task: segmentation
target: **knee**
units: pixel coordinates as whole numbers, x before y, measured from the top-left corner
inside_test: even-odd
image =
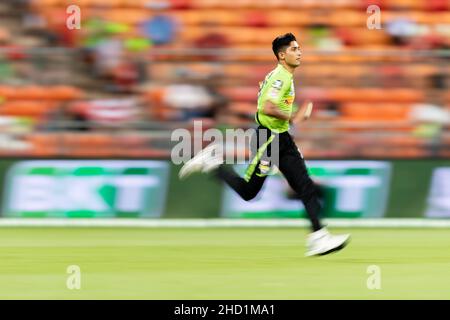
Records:
[[[242,200],[249,201],[255,198],[256,195],[250,194],[244,194],[242,198],[244,199]]]
[[[246,192],[242,195],[242,197],[245,201],[249,201],[255,198],[258,193],[253,190],[250,190]]]

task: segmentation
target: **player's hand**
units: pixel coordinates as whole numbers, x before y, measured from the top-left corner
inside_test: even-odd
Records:
[[[298,111],[294,118],[292,122],[294,124],[301,123],[299,122],[305,121],[310,118],[312,111],[313,107],[313,103],[310,101],[305,101]]]

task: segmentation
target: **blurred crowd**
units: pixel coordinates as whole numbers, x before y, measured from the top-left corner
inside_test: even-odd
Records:
[[[309,157],[379,158],[388,157],[416,158],[421,157],[450,157],[450,96],[449,92],[450,56],[450,5],[447,0],[335,0],[332,4],[305,0],[271,0],[261,1],[239,0],[228,3],[216,0],[4,0],[0,6],[0,154],[24,156],[106,156],[167,157],[170,153],[170,130],[182,126],[190,128],[194,119],[207,119],[208,126],[253,127],[258,84],[276,63],[270,47],[272,39],[285,32],[296,33],[304,53],[303,65],[296,74],[297,100],[312,99],[316,106],[314,116],[308,124],[292,130]],[[379,28],[367,28],[367,19],[375,12],[366,10],[372,4],[381,9]],[[68,28],[67,21],[76,22],[79,17],[80,28]],[[68,9],[69,5],[78,5],[80,16]]]

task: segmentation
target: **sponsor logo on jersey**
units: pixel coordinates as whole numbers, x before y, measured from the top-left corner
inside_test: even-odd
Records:
[[[280,95],[280,91],[273,88],[271,88],[268,94],[270,98],[274,99],[278,99],[279,95]]]
[[[287,98],[289,99],[285,99],[284,102],[288,105],[292,104],[294,100],[294,98]]]
[[[283,85],[283,81],[281,80],[275,80],[273,84],[272,83],[272,87],[278,90],[280,90],[281,89]]]

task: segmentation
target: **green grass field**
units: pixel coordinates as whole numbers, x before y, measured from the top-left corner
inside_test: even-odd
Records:
[[[303,258],[306,229],[166,229],[38,228],[2,228],[0,232],[0,299],[7,299],[362,299],[450,299],[450,230],[442,229],[371,229],[333,230],[352,233],[352,242],[344,251],[324,257],[314,258]],[[65,285],[69,276],[66,272],[68,265],[78,265],[81,269],[81,290],[69,290]],[[371,264],[381,267],[381,290],[369,290],[366,285],[369,275],[366,270]]]

